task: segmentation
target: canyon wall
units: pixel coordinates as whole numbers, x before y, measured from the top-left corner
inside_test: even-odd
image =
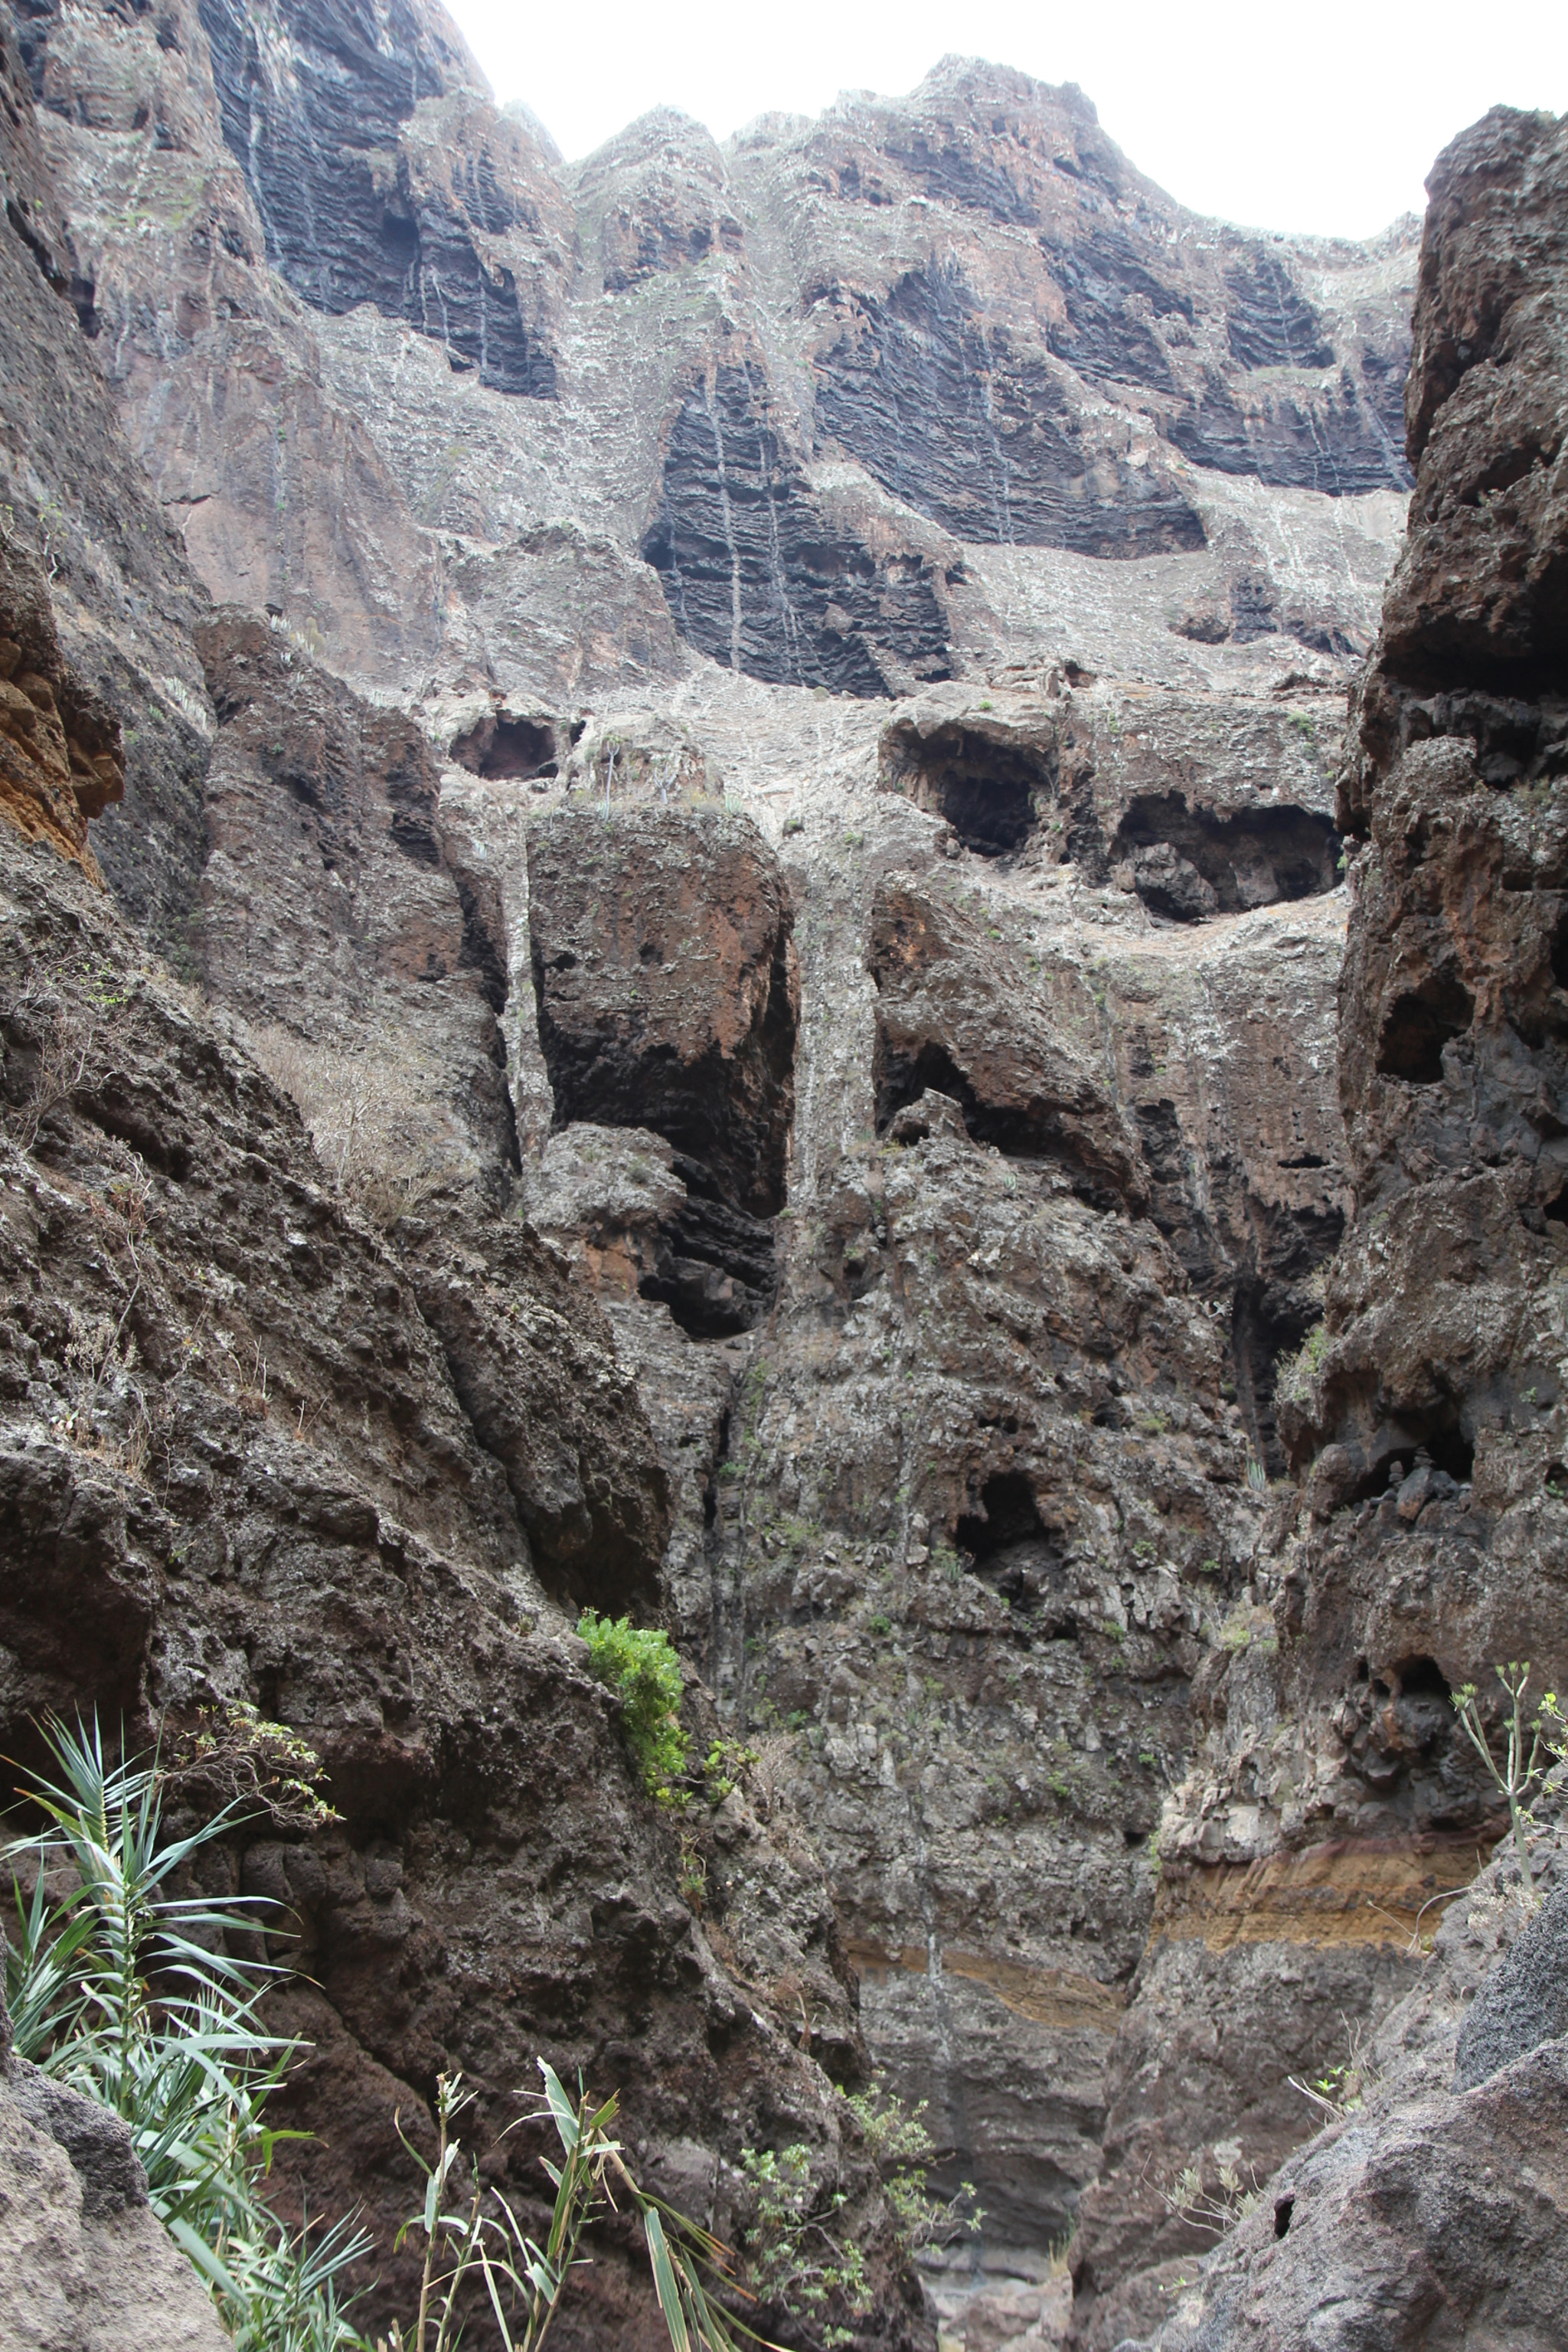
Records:
[[[1238,1943],[1276,1977],[1255,2012],[1265,2036],[1281,2038],[1308,1985],[1373,1940],[1366,1914],[1438,1913],[1506,1822],[1500,1793],[1457,1727],[1450,1696],[1473,1683],[1493,1717],[1503,1704],[1493,1665],[1532,1659],[1531,1703],[1561,1676],[1563,1236],[1556,940],[1563,883],[1556,785],[1565,768],[1561,639],[1564,130],[1553,118],[1496,110],[1443,153],[1430,179],[1405,411],[1416,488],[1376,648],[1353,696],[1336,808],[1349,841],[1352,909],[1340,992],[1340,1087],[1357,1210],[1326,1281],[1324,1318],[1279,1417],[1296,1482],[1272,1510],[1267,1639],[1226,1660],[1209,1682],[1195,1769],[1167,1817],[1165,1882],[1137,2007],[1214,2032],[1235,2000]],[[1559,2241],[1493,2265],[1479,2252],[1474,2196],[1486,2198],[1490,2241],[1529,2242],[1539,2156],[1528,2140],[1561,2097],[1544,2055],[1532,2082],[1460,2064],[1426,2042],[1434,1997],[1426,1983],[1377,2039],[1370,2131],[1354,2117],[1278,2190],[1292,2202],[1277,2255],[1223,2255],[1163,2346],[1296,2343],[1322,2296],[1342,2291],[1346,2345],[1412,2345],[1479,2332],[1549,2341]],[[1472,1950],[1448,2016],[1531,1915],[1510,1864],[1449,1913],[1443,1951]],[[1123,2061],[1123,2170],[1180,2089],[1184,2061],[1143,2028]],[[1343,2198],[1331,2288],[1321,2269],[1322,2191]],[[1426,2179],[1416,2208],[1398,2184],[1413,2154]],[[1195,1972],[1177,1939],[1194,1937],[1194,1912],[1209,1954]],[[1140,2334],[1161,2315],[1147,2294],[1137,2305]],[[1293,1913],[1270,1952],[1268,1914]]]
[[[317,2137],[282,2165],[286,2197],[368,2205],[385,2298],[407,2184],[392,2126],[454,2063],[478,2084],[487,2174],[525,2191],[534,2142],[501,2137],[537,2053],[626,2093],[628,2136],[651,2173],[722,2231],[748,2225],[742,2148],[802,2140],[872,2250],[879,2300],[861,2341],[931,2346],[939,2314],[892,2249],[858,2127],[835,2090],[879,2072],[929,2112],[945,2183],[975,2182],[985,2222],[927,2275],[951,2341],[1112,2344],[1163,2319],[1201,2241],[1160,2191],[1235,2140],[1263,2176],[1313,2124],[1294,2089],[1410,1989],[1420,1906],[1470,1877],[1496,1822],[1454,1738],[1445,1691],[1519,1639],[1551,1495],[1552,1186],[1553,326],[1538,296],[1554,186],[1517,117],[1438,186],[1419,266],[1412,221],[1369,246],[1250,236],[1184,212],[1119,155],[1079,92],[949,58],[907,100],[846,99],[816,123],[769,116],[725,145],[664,110],[571,166],[521,108],[499,109],[439,8],[30,5],[5,42],[6,685],[8,1423],[6,1736],[51,1704],[121,1708],[137,1731],[244,1696],[319,1748],[342,1823],[311,1839],[259,1824],[233,1867],[289,1909],[310,1974],[287,2012],[316,2045],[289,2104]],[[675,1822],[643,1795],[572,1627],[585,1602],[668,1625],[685,1661],[691,1722],[757,1749],[740,1790]],[[571,2342],[643,2344],[653,2320],[628,2244],[612,2237]],[[1449,613],[1450,530],[1500,536],[1463,559],[1477,609]],[[1465,386],[1480,364],[1518,390],[1505,426]],[[1438,1219],[1454,1270],[1412,1311]],[[1415,465],[1414,525],[1376,635]],[[1528,1452],[1530,1497],[1486,1483]],[[1400,403],[1418,289],[1408,458]]]

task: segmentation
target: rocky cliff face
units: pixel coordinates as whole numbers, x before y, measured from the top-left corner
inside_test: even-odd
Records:
[[[931,2345],[937,2314],[903,2273],[840,2084],[877,2068],[929,2111],[946,2180],[978,2184],[984,2232],[928,2277],[953,2342],[1111,2345],[1164,2321],[1198,2241],[1161,2189],[1236,2142],[1262,2176],[1307,2136],[1306,2078],[1410,1987],[1420,1906],[1469,1878],[1494,1820],[1446,1699],[1489,1657],[1552,1651],[1556,1028],[1557,152],[1552,125],[1496,117],[1442,165],[1422,253],[1409,407],[1414,516],[1340,775],[1343,697],[1373,640],[1410,481],[1399,415],[1417,256],[1412,223],[1367,247],[1252,237],[1183,213],[1110,146],[1081,94],[950,58],[911,96],[759,123],[725,147],[665,111],[570,167],[521,110],[495,108],[451,23],[425,0],[379,15],[176,1],[158,17],[34,6],[5,37],[6,547],[7,1136],[5,1725],[15,1747],[41,1706],[97,1703],[138,1728],[239,1696],[298,1726],[325,1758],[342,1824],[310,1841],[256,1824],[231,1866],[290,1907],[315,1989],[289,1998],[316,2050],[290,2100],[313,2130],[281,2193],[395,2221],[408,2196],[390,2118],[454,2063],[479,2085],[485,2166],[526,2193],[531,2144],[501,2135],[535,2051],[621,2087],[646,2167],[723,2231],[747,2225],[741,2148],[803,2140],[875,2257],[869,2343]],[[680,1837],[641,1791],[570,1628],[584,1602],[668,1624],[686,1658],[690,1719],[759,1748],[744,1788]],[[628,2247],[610,2242],[572,2340],[642,2345],[653,2320]]]
[[[1444,152],[1430,184],[1406,407],[1417,488],[1376,651],[1353,698],[1338,812],[1352,838],[1352,913],[1340,1003],[1340,1083],[1357,1212],[1327,1279],[1325,1319],[1281,1409],[1282,1435],[1301,1486],[1274,1509],[1270,1659],[1237,1658],[1211,1682],[1205,1751],[1171,1820],[1170,1920],[1224,1906],[1239,1935],[1265,1933],[1257,1895],[1270,1886],[1339,1912],[1338,1968],[1347,1969],[1365,1908],[1407,1913],[1465,1879],[1500,1797],[1457,1729],[1449,1694],[1508,1658],[1537,1661],[1536,1694],[1559,1675],[1563,1636],[1556,1588],[1562,1296],[1552,954],[1559,904],[1555,819],[1560,700],[1551,663],[1563,531],[1552,485],[1561,444],[1562,125],[1499,110]],[[1523,2144],[1556,2096],[1552,2056],[1514,2075],[1448,2060],[1394,2058],[1369,2129],[1353,2121],[1278,2181],[1289,2238],[1274,2258],[1250,2222],[1164,2343],[1295,2343],[1325,2296],[1344,2290],[1346,2343],[1403,2343],[1495,2326],[1544,2343],[1557,2239],[1494,2272],[1468,2236],[1475,2197],[1497,2203],[1487,2227],[1530,2243],[1538,2154]],[[1151,2050],[1126,2091],[1131,2150],[1173,2065]],[[1156,1940],[1142,1996],[1168,2002],[1178,1975]],[[1220,1958],[1197,2004],[1216,2020],[1237,1970]],[[1278,1992],[1259,2025],[1289,2046]],[[1420,2049],[1391,2021],[1381,2051]]]

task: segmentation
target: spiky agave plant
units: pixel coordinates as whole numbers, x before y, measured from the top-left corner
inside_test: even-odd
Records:
[[[360,2341],[338,2300],[341,2275],[372,2243],[349,2220],[320,2234],[288,2231],[260,2193],[279,2140],[297,2136],[270,2128],[265,2107],[300,2049],[264,2029],[258,2003],[279,1972],[266,1961],[228,1952],[226,1939],[253,1940],[268,1907],[260,1898],[173,1892],[184,1865],[240,1817],[234,1804],[183,1837],[165,1835],[161,1813],[165,1780],[158,1759],[108,1760],[96,1717],[89,1727],[51,1718],[43,1730],[58,1778],[28,1775],[17,1792],[47,1816],[47,1827],[9,1846],[16,1936],[5,1938],[6,1992],[16,2051],[58,2080],[123,2116],[147,2174],[153,2208],[205,2279],[241,2352],[330,2352]]]

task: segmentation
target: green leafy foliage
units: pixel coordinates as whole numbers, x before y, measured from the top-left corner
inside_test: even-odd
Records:
[[[622,1728],[648,1792],[666,1804],[676,1801],[671,1784],[686,1768],[689,1742],[678,1719],[683,1687],[679,1661],[663,1630],[635,1628],[626,1615],[617,1620],[602,1618],[592,1608],[583,1611],[576,1631],[588,1644],[593,1673],[615,1692],[622,1707]]]
[[[452,2128],[474,2099],[457,2073],[437,2078],[436,2158],[428,2163],[397,2126],[405,2147],[426,2178],[421,2210],[405,2222],[395,2243],[424,2241],[421,2291],[416,2325],[407,2336],[396,2323],[377,2352],[454,2352],[472,2304],[487,2307],[505,2352],[541,2352],[574,2270],[584,2229],[620,2193],[633,2206],[641,2223],[660,2310],[673,2352],[740,2352],[737,2336],[760,2341],[715,2303],[712,2282],[732,2286],[729,2252],[706,2231],[641,2189],[626,2168],[620,2142],[613,2137],[618,2094],[599,2104],[581,2083],[574,2101],[549,2063],[538,2061],[544,2087],[530,2119],[549,2121],[561,2146],[561,2161],[541,2160],[556,2193],[544,2244],[528,2236],[508,2200],[485,2183]]]
[[[754,2218],[745,2239],[752,2284],[768,2301],[816,2318],[824,2347],[837,2347],[854,2342],[852,2321],[865,2317],[872,2306],[872,2291],[861,2249],[843,2234],[837,2219],[847,2201],[844,2189],[817,2181],[811,2147],[795,2143],[778,2150],[742,2149],[742,2168],[754,2194]],[[978,2230],[984,2218],[972,2184],[965,2183],[955,2199],[944,2201],[931,2195],[928,2170],[937,2153],[925,2122],[926,2102],[910,2111],[879,2081],[847,2101],[859,2124],[892,2217],[897,2258],[905,2262],[921,2247],[963,2229]]]
[[[720,1735],[710,1744],[702,1767],[704,1791],[710,1805],[717,1807],[736,1789],[744,1771],[759,1762],[759,1751]]]
[[[847,2200],[843,2189],[820,2188],[815,2177],[812,2150],[802,2143],[776,2150],[742,2150],[742,2167],[754,2196],[754,2217],[745,2240],[752,2284],[764,2300],[818,2319],[836,2303],[850,2319],[864,2316],[871,2307],[871,2291],[861,2250],[837,2231],[837,2219]],[[830,2320],[821,2327],[822,2344],[832,2348],[853,2343],[854,2328]]]
[[[346,2221],[319,2235],[289,2232],[266,2206],[261,2191],[280,2133],[268,2127],[265,2106],[300,2048],[263,2030],[257,2004],[279,1971],[263,1961],[228,1957],[224,1942],[237,1933],[253,1939],[262,1906],[250,1898],[174,1892],[198,1850],[235,1823],[234,1804],[184,1837],[165,1836],[161,1813],[166,1777],[158,1762],[107,1761],[99,1729],[51,1722],[45,1731],[58,1778],[35,1777],[19,1792],[46,1815],[47,1827],[9,1847],[15,1936],[5,1939],[6,1992],[18,2053],[124,2118],[147,2176],[153,2209],[203,2276],[240,2352],[327,2352],[359,2342],[336,2298],[339,2275],[371,2242]]]

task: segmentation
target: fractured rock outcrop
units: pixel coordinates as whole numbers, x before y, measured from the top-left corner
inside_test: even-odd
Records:
[[[8,595],[0,609],[0,803],[9,823],[28,838],[44,839],[99,879],[98,863],[88,845],[88,821],[124,796],[124,761],[120,723],[91,694],[85,693],[65,664],[44,577],[26,551],[7,535],[1,554]]]
[[[1213,1675],[1198,1768],[1165,1824],[1167,1935],[1213,1877],[1250,1889],[1303,1871],[1337,1888],[1343,1926],[1318,1937],[1351,1959],[1353,1908],[1388,1903],[1374,1884],[1390,1839],[1409,1854],[1405,1912],[1441,1898],[1450,1868],[1498,1833],[1498,1793],[1458,1732],[1450,1698],[1473,1683],[1489,1717],[1500,1704],[1493,1664],[1530,1657],[1543,1688],[1568,1661],[1559,1580],[1562,1434],[1561,1058],[1552,959],[1562,882],[1554,801],[1559,683],[1540,650],[1555,630],[1563,535],[1551,485],[1556,458],[1563,125],[1498,109],[1443,154],[1432,174],[1406,410],[1416,482],[1409,539],[1388,590],[1383,635],[1353,704],[1339,820],[1354,836],[1352,919],[1340,1000],[1340,1082],[1357,1213],[1328,1272],[1323,1324],[1284,1384],[1279,1425],[1304,1490],[1279,1505],[1257,1592],[1270,1655],[1247,1643]],[[1331,2294],[1349,2343],[1413,2343],[1474,2327],[1545,2342],[1560,2229],[1536,2194],[1557,2090],[1550,2041],[1528,2052],[1511,2063],[1352,2118],[1277,2177],[1272,2224],[1249,2221],[1218,2258],[1192,2325],[1158,2339],[1216,2347],[1292,2343]],[[1090,2306],[1093,2344],[1152,2328],[1154,2276]],[[1206,1970],[1213,2015],[1231,2012],[1237,1968],[1216,1955]],[[1398,1977],[1390,1953],[1355,2003],[1374,2017]],[[1170,2113],[1162,2057],[1139,2090],[1145,2114]],[[1100,2214],[1078,2253],[1085,2288],[1096,2285]],[[1154,1999],[1172,1965],[1156,1942],[1141,1998]],[[1507,2239],[1520,2256],[1499,2266],[1479,2251]],[[1251,2145],[1278,2150],[1261,2117]]]
[[[1436,188],[1418,333],[1415,526],[1337,809],[1334,747],[1349,665],[1370,646],[1409,472],[1396,437],[1414,231],[1357,247],[1256,238],[1186,217],[1114,152],[1079,94],[951,59],[905,100],[846,100],[816,124],[767,118],[728,145],[662,111],[572,168],[487,95],[447,19],[419,0],[378,19],[180,0],[148,16],[37,7],[6,65],[5,491],[54,600],[61,666],[122,730],[127,797],[94,822],[113,904],[42,847],[7,850],[5,1446],[5,1736],[49,1704],[122,1710],[133,1734],[243,1696],[320,1748],[343,1821],[311,1840],[258,1823],[229,1864],[293,1914],[310,1977],[284,1998],[315,2050],[288,2099],[319,2139],[279,2154],[280,2195],[400,2220],[407,2169],[387,2120],[450,2064],[481,2085],[476,2147],[510,2196],[539,2188],[511,2098],[537,2051],[626,2093],[626,2131],[658,2178],[737,2237],[752,2220],[740,2150],[803,2141],[874,2262],[868,2344],[930,2345],[834,2082],[878,2068],[931,2113],[944,2183],[975,2179],[989,2220],[942,2283],[944,2325],[978,2341],[1067,2323],[1048,2254],[1075,2224],[1076,2326],[1098,2348],[1166,2315],[1197,2236],[1161,2195],[1185,2164],[1278,2163],[1312,2124],[1300,2093],[1411,1980],[1410,1937],[1498,1827],[1449,1698],[1495,1654],[1554,1654],[1558,1018],[1557,693],[1531,632],[1553,613],[1553,313],[1529,274],[1554,251],[1555,133],[1498,120]],[[584,1602],[668,1624],[685,1660],[689,1727],[756,1748],[731,1796],[670,1822],[650,1807],[569,1630]],[[654,2317],[635,2249],[607,2234],[570,2340],[642,2347]],[[366,1129],[355,1074],[390,1094],[408,1156],[363,1181],[338,1147]],[[1450,527],[1482,601],[1457,637],[1437,608]],[[1336,1085],[1342,844],[1356,897]],[[382,2319],[406,2283],[384,2246]]]
[[[533,828],[530,849],[531,929],[541,1038],[562,1126],[578,1118],[652,1129],[708,1169],[722,1192],[751,1214],[767,1216],[783,1204],[785,1154],[794,1103],[794,1056],[798,999],[789,896],[773,859],[748,820],[713,814],[633,812],[606,825],[595,816],[554,816]]]

